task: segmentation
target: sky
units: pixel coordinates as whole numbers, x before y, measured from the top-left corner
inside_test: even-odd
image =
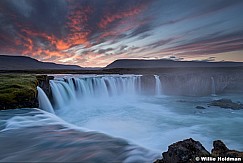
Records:
[[[243,0],[0,0],[0,55],[17,55],[28,56],[43,61],[67,64],[75,64],[84,67],[102,67],[118,59],[162,59],[181,60],[220,61],[243,61]]]

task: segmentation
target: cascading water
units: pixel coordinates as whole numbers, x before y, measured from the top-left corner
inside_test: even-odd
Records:
[[[51,104],[48,98],[45,93],[41,88],[37,86],[38,94],[39,108],[48,112],[51,113],[55,114],[55,113]]]
[[[60,161],[73,162],[71,161],[90,162],[110,162],[114,161],[121,162],[152,162],[157,158],[161,157],[161,151],[166,151],[168,145],[190,137],[201,142],[205,146],[207,150],[211,150],[211,145],[213,140],[218,139],[223,140],[230,148],[238,150],[243,150],[242,130],[238,129],[240,125],[234,125],[243,123],[243,114],[242,110],[221,109],[213,106],[207,108],[207,104],[213,100],[211,96],[196,97],[190,96],[154,96],[150,94],[160,86],[156,85],[153,79],[159,81],[159,76],[119,75],[68,75],[66,76],[56,76],[55,79],[50,81],[52,97],[51,101],[55,109],[55,114],[49,114],[44,111],[33,109],[21,109],[0,111],[0,136],[1,146],[9,148],[7,155],[5,150],[0,151],[0,162],[13,162],[30,159],[29,162],[33,162],[37,160],[53,162]],[[54,112],[48,99],[42,89],[37,86],[40,108],[49,112]],[[243,94],[218,94],[217,98],[227,98],[233,101],[241,101],[243,98]],[[200,78],[207,80],[198,83],[205,83],[206,88],[212,84],[212,93],[215,93],[215,86],[214,79],[210,76],[206,78]],[[163,80],[163,94],[165,89],[171,81],[166,76]],[[14,143],[9,142],[16,139],[20,142],[17,149]],[[185,84],[183,80],[179,80],[178,84],[173,85],[174,87]],[[201,110],[195,109],[195,106],[204,106],[206,109]],[[202,80],[195,80],[189,85],[195,87],[195,83]],[[219,87],[219,80],[217,77],[217,90]],[[28,157],[30,152],[32,152],[32,157]],[[47,153],[48,149],[53,149]]]
[[[211,100],[211,96],[207,98],[203,97],[202,99],[199,97],[167,96],[156,98],[150,94],[145,92],[147,86],[153,89],[152,82],[148,84],[146,79],[141,82],[142,77],[138,75],[97,75],[87,76],[82,75],[78,76],[70,76],[60,77],[56,76],[56,78],[50,82],[56,115],[60,117],[64,120],[72,124],[94,131],[102,132],[106,134],[125,139],[146,148],[159,152],[166,149],[168,145],[177,141],[190,137],[201,141],[210,150],[212,139],[219,138],[225,140],[229,139],[235,146],[239,140],[242,144],[240,130],[233,130],[234,123],[241,120],[237,119],[231,120],[226,109],[219,112],[211,107],[203,112],[203,116],[199,116],[202,111],[195,110],[195,105],[205,106]],[[156,91],[156,96],[162,92],[160,80],[159,76],[154,76],[155,82],[154,88]],[[219,132],[211,132],[217,128],[221,129],[222,123],[225,129],[230,132],[224,133],[223,135]],[[212,93],[214,93],[215,87],[214,79],[212,77]],[[205,135],[210,131],[211,137]],[[230,134],[237,135],[236,137],[231,137]],[[232,114],[232,117],[237,116]],[[212,115],[214,119],[212,122]],[[227,124],[223,123],[227,121]]]
[[[216,96],[216,91],[214,78],[212,76],[211,78],[211,83],[212,81],[211,90],[211,94],[212,96]]]
[[[141,89],[141,83],[140,76],[138,75],[128,76],[130,75],[124,76],[126,75],[116,75],[114,76],[101,76],[83,77],[67,78],[63,79],[58,78],[55,80],[50,81],[51,88],[53,97],[54,103],[55,108],[60,108],[64,105],[71,102],[72,101],[80,101],[81,99],[100,98],[104,98],[120,96],[124,95],[129,96],[133,96],[138,95]]]
[[[155,79],[155,94],[159,96],[160,94],[161,96],[161,90],[162,88],[160,79],[158,75],[154,75]]]

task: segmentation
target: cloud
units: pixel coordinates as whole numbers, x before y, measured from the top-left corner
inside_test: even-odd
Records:
[[[0,0],[0,53],[12,55],[27,55],[45,61],[72,63],[72,62],[87,66],[92,64],[105,65],[117,58],[132,58],[147,57],[151,58],[158,57],[170,56],[174,59],[186,58],[187,56],[210,55],[221,53],[243,50],[242,45],[243,40],[242,21],[238,15],[243,9],[243,3],[239,0],[230,1],[226,0],[214,1],[181,1],[175,4],[171,1],[149,0],[119,0],[113,1],[99,0],[32,0]]]
[[[103,54],[109,52],[113,50],[113,48],[109,48],[105,49],[102,49],[98,50],[98,54]]]
[[[206,62],[211,62],[215,61],[215,58],[217,57],[208,57],[208,58],[200,60],[197,61],[201,61]]]
[[[174,53],[178,54],[197,55],[197,54],[202,55],[214,54],[226,52],[243,50],[243,31],[239,31],[228,34],[220,35],[212,35],[207,37],[199,38],[195,40],[193,40],[189,43],[185,44],[183,44],[169,48],[163,50],[163,52]]]
[[[122,47],[121,45],[119,50],[122,51],[129,46],[126,45],[122,45]]]

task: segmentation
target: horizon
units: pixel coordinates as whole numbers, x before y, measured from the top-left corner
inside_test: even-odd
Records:
[[[65,64],[65,63],[61,65],[68,65],[79,66],[81,68],[104,68],[110,65],[116,61],[128,60],[130,61],[134,60],[139,61],[164,61],[181,62],[186,62],[203,63],[213,63],[211,64],[216,63],[243,63],[243,61],[213,61],[197,60],[190,60],[192,61],[186,60],[174,60],[169,58],[153,59],[148,59],[144,58],[138,59],[134,58],[136,59],[122,59],[122,58],[111,62],[104,66],[98,67],[83,67],[78,65],[72,64]],[[30,56],[11,55],[0,54],[0,56],[15,57],[26,57],[37,60],[37,61],[45,63],[50,63],[59,64],[61,63],[57,63],[49,61],[41,61],[37,59],[33,58]],[[162,64],[161,66],[163,66]]]
[[[141,59],[145,60],[158,59],[165,59],[179,61],[193,61],[216,62],[226,61],[243,62],[243,17],[240,16],[243,9],[243,1],[239,0],[230,1],[224,0],[214,1],[196,0],[198,1],[186,0],[181,1],[139,0],[130,1],[126,0],[107,1],[83,0],[70,1],[66,0],[55,0],[51,1],[45,0],[40,1],[36,0],[28,1],[23,0],[13,1],[4,0],[0,2],[0,17],[2,21],[0,23],[0,55],[14,55],[27,56],[45,62],[52,62],[60,64],[77,65],[84,67],[104,67],[116,60],[121,59]]]

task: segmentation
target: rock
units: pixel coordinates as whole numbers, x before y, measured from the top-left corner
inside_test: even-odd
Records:
[[[54,79],[54,78],[53,76],[41,75],[37,75],[36,77],[38,81],[38,86],[42,88],[42,89],[46,94],[49,98],[51,94],[51,93],[49,81]]]
[[[228,150],[229,150],[224,143],[220,140],[217,140],[213,142],[213,147],[214,147],[211,151],[212,155],[216,157],[218,156],[222,156],[225,155]]]
[[[50,87],[49,80],[53,79],[53,77],[50,77],[46,75],[39,75],[17,74],[5,74],[0,76],[0,83],[1,87],[0,94],[0,110],[12,109],[21,108],[38,108],[39,104],[38,103],[37,95],[38,93],[36,88],[39,86],[44,90],[48,97],[49,95],[50,97]]]
[[[34,108],[38,107],[37,93],[37,89],[36,89],[38,82],[35,76],[34,75],[22,74],[4,74],[0,76],[0,83],[1,87],[0,92],[0,110],[12,109],[19,108]]]
[[[221,99],[219,100],[215,100],[213,101],[208,105],[213,106],[217,106],[223,108],[227,108],[235,110],[243,109],[243,104],[239,103],[232,102],[232,100],[228,99]]]
[[[199,160],[197,161],[196,157],[200,158],[204,156],[208,158],[209,160],[207,160],[203,161],[204,162],[210,162],[210,157],[211,158],[219,159],[217,158],[219,157],[225,159],[229,158],[242,159],[243,159],[243,152],[235,151],[237,150],[232,150],[228,149],[224,143],[220,140],[217,140],[213,142],[213,149],[211,150],[211,154],[205,149],[199,141],[194,141],[192,138],[177,142],[169,146],[168,151],[163,153],[163,158],[157,160],[153,163],[201,163],[202,161]],[[217,160],[213,162],[220,162],[220,160]]]
[[[196,109],[207,109],[205,107],[201,106],[196,106]]]
[[[217,140],[213,142],[213,149],[211,151],[213,157],[231,157],[236,158],[236,157],[240,158],[239,157],[243,158],[243,152],[241,152],[234,150],[229,150],[224,143],[220,140]]]
[[[168,151],[163,153],[163,158],[164,159],[155,161],[155,163],[174,163],[178,162],[183,163],[191,163],[196,162],[195,159],[197,157],[206,156],[204,157],[210,156],[210,154],[202,145],[199,141],[196,141],[191,138],[181,141],[177,142],[173,144],[168,147]]]

